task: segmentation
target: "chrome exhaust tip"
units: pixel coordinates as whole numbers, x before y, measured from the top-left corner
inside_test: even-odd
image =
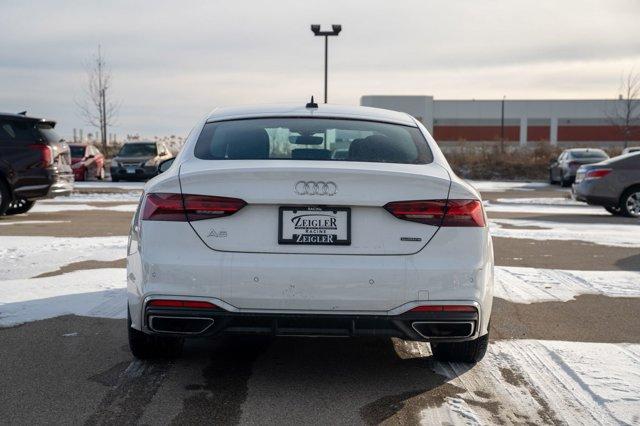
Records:
[[[425,339],[452,338],[467,338],[472,336],[474,332],[474,321],[450,321],[446,322],[426,321],[417,321],[410,323],[415,332]]]
[[[214,320],[210,318],[196,317],[166,316],[164,315],[151,315],[148,319],[149,330],[158,333],[164,333],[190,335],[202,334],[214,324]]]

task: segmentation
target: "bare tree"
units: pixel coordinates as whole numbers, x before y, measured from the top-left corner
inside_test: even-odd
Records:
[[[624,138],[624,147],[626,148],[629,142],[636,133],[640,133],[640,75],[631,70],[627,75],[623,77],[620,86],[620,95],[609,115],[609,121],[617,128]]]
[[[94,55],[86,65],[87,82],[84,90],[85,94],[82,101],[76,101],[79,112],[86,124],[95,127],[99,130],[103,151],[106,151],[107,143],[108,128],[114,124],[119,108],[119,103],[111,101],[112,77],[111,71],[109,67],[99,45],[97,55]]]

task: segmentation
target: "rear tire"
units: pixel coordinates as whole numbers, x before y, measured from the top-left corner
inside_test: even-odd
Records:
[[[449,361],[471,363],[478,363],[485,355],[488,347],[489,337],[489,333],[474,340],[459,342],[432,342],[431,347],[434,358],[440,361]]]
[[[7,215],[13,215],[22,214],[27,212],[35,205],[35,201],[31,201],[24,199],[17,199],[10,202],[9,206],[5,213]]]
[[[552,171],[550,169],[549,174],[549,184],[553,185],[557,183],[558,182],[554,180],[553,177]]]
[[[640,218],[640,187],[635,187],[629,189],[622,195],[620,205],[621,214],[628,217]]]
[[[9,189],[2,179],[0,177],[0,216],[5,214],[6,211],[9,207],[9,205],[11,201]]]
[[[131,327],[131,322],[129,312],[128,315],[128,335],[129,347],[135,358],[142,359],[176,358],[181,355],[184,342],[184,338],[168,336],[155,336],[144,333]]]
[[[565,180],[564,176],[561,176],[560,181],[561,188],[562,187],[568,187],[570,185],[570,181],[566,180]]]

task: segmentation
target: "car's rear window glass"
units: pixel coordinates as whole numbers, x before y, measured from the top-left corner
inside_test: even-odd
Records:
[[[76,158],[80,158],[84,157],[85,151],[85,147],[81,146],[70,146],[71,156],[71,157]]]
[[[603,151],[595,150],[597,151],[574,151],[570,152],[570,156],[573,158],[577,159],[596,158],[608,158],[608,155]]]
[[[54,144],[59,142],[62,140],[61,136],[57,133],[51,125],[47,124],[38,124],[38,128],[40,132],[47,141],[48,142]]]
[[[156,143],[129,143],[124,145],[123,145],[118,154],[118,156],[123,157],[135,157],[156,156],[157,154]]]
[[[199,136],[195,149],[195,157],[202,159],[218,159],[222,160],[245,159],[259,160],[276,159],[340,161],[375,162],[413,164],[425,164],[433,161],[433,156],[425,139],[417,127],[371,121],[317,118],[265,118],[236,120],[207,123]]]

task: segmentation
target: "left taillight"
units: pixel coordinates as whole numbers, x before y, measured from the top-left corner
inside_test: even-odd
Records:
[[[592,169],[587,171],[584,177],[585,180],[599,179],[604,177],[611,173],[612,169]]]
[[[45,168],[51,166],[53,163],[53,149],[49,145],[41,144],[33,144],[29,145],[29,149],[39,152],[41,156],[40,161],[41,166]]]
[[[150,193],[145,195],[143,202],[142,213],[142,220],[169,221],[194,221],[228,216],[235,213],[245,206],[247,203],[240,199],[224,197],[198,195],[165,193]]]
[[[450,227],[484,227],[486,224],[484,213],[481,201],[477,200],[453,199],[455,200],[429,200],[407,201],[392,202],[385,205],[384,208],[399,219],[437,226]]]

